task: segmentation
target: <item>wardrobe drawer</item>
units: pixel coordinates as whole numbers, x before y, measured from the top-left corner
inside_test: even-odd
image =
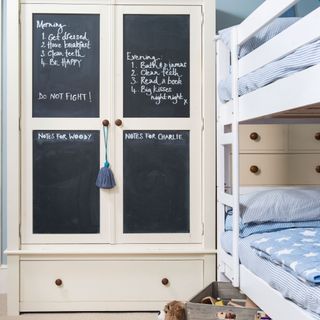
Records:
[[[289,151],[307,151],[320,152],[320,125],[289,125]]]
[[[242,154],[240,157],[240,184],[245,185],[274,185],[297,184],[320,184],[320,179],[320,154],[258,154],[254,155],[250,154]]]
[[[175,299],[186,300],[196,292],[203,288],[203,260],[183,260],[165,261],[159,260],[134,261],[125,260],[121,261],[21,261],[21,279],[20,298],[22,302],[73,302],[84,301],[88,302],[107,301],[136,301],[143,300],[154,301],[166,301]]]
[[[240,125],[239,131],[240,137],[240,148],[241,152],[247,152],[272,151],[277,152],[286,150],[287,138],[287,125]]]

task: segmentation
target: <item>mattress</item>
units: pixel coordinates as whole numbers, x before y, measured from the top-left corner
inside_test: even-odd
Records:
[[[272,287],[281,293],[285,297],[291,300],[298,305],[310,312],[316,319],[320,319],[320,286],[312,286],[296,278],[296,277],[279,266],[272,263],[258,256],[250,246],[251,242],[266,235],[270,236],[270,232],[268,233],[253,234],[245,238],[241,238],[239,242],[239,255],[242,266],[243,265],[265,281]],[[222,248],[228,253],[232,253],[232,232],[229,231],[222,234],[221,241]]]
[[[244,76],[239,79],[239,96],[240,96],[272,83],[277,80],[285,78],[295,73],[306,69],[315,65],[320,64],[320,40],[310,43],[299,48],[290,54],[278,60],[272,62]],[[219,97],[222,102],[226,102],[232,99],[232,77],[230,73],[225,80],[220,81],[218,88]]]

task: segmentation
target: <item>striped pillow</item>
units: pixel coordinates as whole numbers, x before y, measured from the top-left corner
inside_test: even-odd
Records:
[[[313,189],[274,189],[245,194],[240,197],[240,212],[242,223],[246,224],[251,223],[278,222],[292,222],[297,221],[320,220],[320,188],[315,188]]]

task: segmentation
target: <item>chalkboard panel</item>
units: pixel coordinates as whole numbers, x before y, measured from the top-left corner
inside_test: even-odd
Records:
[[[189,213],[189,131],[128,131],[124,131],[123,142],[124,148],[123,153],[124,169],[124,233],[188,233],[190,224]]]
[[[99,59],[100,53],[99,34],[100,30],[99,19],[99,15],[95,14],[33,14],[33,117],[99,117]]]
[[[190,41],[189,37],[190,31],[190,19],[189,15],[143,15],[129,14],[124,16],[124,55],[123,59],[124,73],[124,117],[189,117],[190,111],[190,101],[189,103],[190,90],[189,77],[190,67],[189,63],[190,57]]]
[[[93,233],[99,233],[99,207],[99,190],[95,185],[96,178],[99,170],[99,131],[42,131],[38,130],[33,132],[33,233],[38,234]]]

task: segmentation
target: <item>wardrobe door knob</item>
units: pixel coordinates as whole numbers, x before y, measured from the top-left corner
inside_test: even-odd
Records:
[[[61,286],[63,283],[61,279],[57,279],[56,278],[55,283],[57,286]]]
[[[169,281],[167,278],[163,278],[161,281],[163,285],[168,285]]]
[[[316,140],[320,140],[320,132],[317,132],[314,137],[315,137]]]
[[[105,119],[102,121],[103,126],[108,127],[110,123],[109,120]]]
[[[255,173],[256,173],[260,170],[259,169],[256,165],[252,165],[251,167],[250,165],[250,172]]]
[[[116,119],[115,122],[116,127],[117,126],[121,126],[122,124],[122,120],[120,119]]]
[[[320,173],[320,165],[317,165],[315,169],[317,173]]]
[[[250,139],[255,141],[255,139],[256,141],[259,137],[258,133],[254,132],[252,132],[249,137],[250,137]]]

